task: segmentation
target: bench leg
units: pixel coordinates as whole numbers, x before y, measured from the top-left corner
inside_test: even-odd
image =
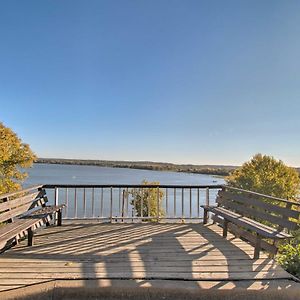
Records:
[[[46,221],[46,227],[49,227],[50,226],[50,222],[48,221]]]
[[[270,252],[269,254],[269,258],[270,258],[274,259],[277,254],[279,246],[279,240],[274,239],[272,245],[275,247],[274,252]]]
[[[255,243],[254,256],[254,257],[252,258],[257,259],[260,257],[261,245],[261,236],[258,234],[257,234]]]
[[[204,209],[203,222],[203,224],[207,224],[208,220],[208,210],[206,209]]]
[[[62,212],[60,209],[57,213],[57,226],[61,226],[62,224]]]
[[[27,230],[28,236],[28,246],[33,246],[34,236],[32,228],[30,228]]]
[[[228,227],[228,222],[229,224],[228,220],[224,219],[223,230],[223,237],[226,238],[227,237]]]

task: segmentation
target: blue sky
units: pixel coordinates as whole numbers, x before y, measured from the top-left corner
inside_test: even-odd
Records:
[[[54,0],[32,1],[2,0],[0,6],[0,120],[15,131],[41,157],[81,158],[127,160],[146,160],[191,163],[240,164],[258,152],[272,155],[291,165],[300,166],[300,1],[257,1],[178,1],[174,0],[146,1],[141,0],[99,1]]]

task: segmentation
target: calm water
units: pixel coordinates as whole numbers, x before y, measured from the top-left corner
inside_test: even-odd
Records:
[[[209,185],[224,184],[224,179],[207,175],[158,171],[140,170],[120,168],[112,168],[92,166],[62,165],[48,164],[35,164],[28,172],[29,176],[24,185],[25,186],[39,184],[140,184],[142,180],[153,181],[157,181],[161,184],[172,185]],[[104,189],[103,193],[100,189],[95,189],[92,196],[92,189],[86,189],[85,194],[86,201],[84,205],[84,189],[78,189],[76,197],[73,189],[69,189],[68,192],[64,188],[59,190],[59,203],[67,203],[68,208],[64,213],[64,217],[108,217],[110,214],[110,189]],[[173,189],[168,189],[168,198],[164,197],[162,205],[166,211],[166,215],[170,217],[177,217],[186,216],[197,217],[202,215],[202,211],[198,209],[197,189],[193,189],[191,193],[188,189],[184,190],[184,200],[182,200],[182,192],[179,188],[175,193]],[[134,213],[132,205],[130,203],[122,203],[122,193],[121,189],[113,189],[113,216],[121,216],[121,206],[125,207],[125,215],[131,217]],[[47,191],[50,203],[54,203],[54,194],[52,189]],[[200,204],[205,203],[205,190],[200,190]],[[210,198],[214,200],[217,190],[210,190]],[[95,202],[92,201],[94,196]]]
[[[29,169],[28,172],[29,176],[24,185],[45,184],[140,184],[142,180],[153,181],[158,181],[162,184],[185,185],[200,185],[221,184],[225,183],[223,179],[207,175],[159,171],[140,170],[120,168],[112,168],[92,166],[64,165],[46,164],[34,164],[33,168]]]

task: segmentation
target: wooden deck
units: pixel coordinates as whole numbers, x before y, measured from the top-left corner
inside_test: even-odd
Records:
[[[222,238],[221,228],[216,225],[188,224],[110,224],[65,222],[62,227],[51,227],[39,229],[35,237],[35,245],[27,248],[26,241],[0,255],[0,290],[2,291],[58,279],[124,279],[147,280],[178,280],[199,281],[205,280],[209,281],[262,280],[292,280],[291,276],[266,255],[262,254],[260,259],[253,260],[253,247],[241,240],[229,234],[227,239]]]

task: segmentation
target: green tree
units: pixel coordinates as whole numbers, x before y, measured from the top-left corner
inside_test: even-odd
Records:
[[[287,166],[281,161],[269,156],[260,154],[256,154],[250,161],[245,163],[238,169],[237,169],[230,175],[226,179],[228,185],[243,189],[277,197],[296,201],[299,195],[300,183],[299,173],[293,168]],[[300,265],[300,248],[299,241],[300,231],[293,232],[294,238],[288,242],[281,245],[277,256],[277,260],[282,266],[285,269],[292,274],[299,277],[300,275],[299,269]]]
[[[146,188],[133,188],[128,192],[131,197],[131,204],[135,209],[136,216],[140,217],[142,211],[143,216],[147,217],[148,215],[152,217],[157,217],[157,210],[159,210],[159,217],[166,215],[162,206],[162,201],[164,196],[164,192],[156,187],[148,187],[150,188],[144,187]],[[159,185],[159,182],[148,182],[143,179],[142,184],[146,186],[149,185]],[[159,197],[159,206],[157,201]]]
[[[257,154],[248,162],[244,163],[241,167],[237,169],[225,179],[228,185],[247,190],[249,190],[268,195],[285,199],[296,200],[299,195],[300,185],[300,180],[298,172],[294,168],[286,166],[281,160],[277,160],[271,156]]]
[[[20,189],[22,181],[27,177],[27,173],[23,169],[30,167],[36,158],[35,154],[31,150],[28,144],[24,144],[21,140],[11,129],[6,127],[0,121],[0,194],[6,193]]]

